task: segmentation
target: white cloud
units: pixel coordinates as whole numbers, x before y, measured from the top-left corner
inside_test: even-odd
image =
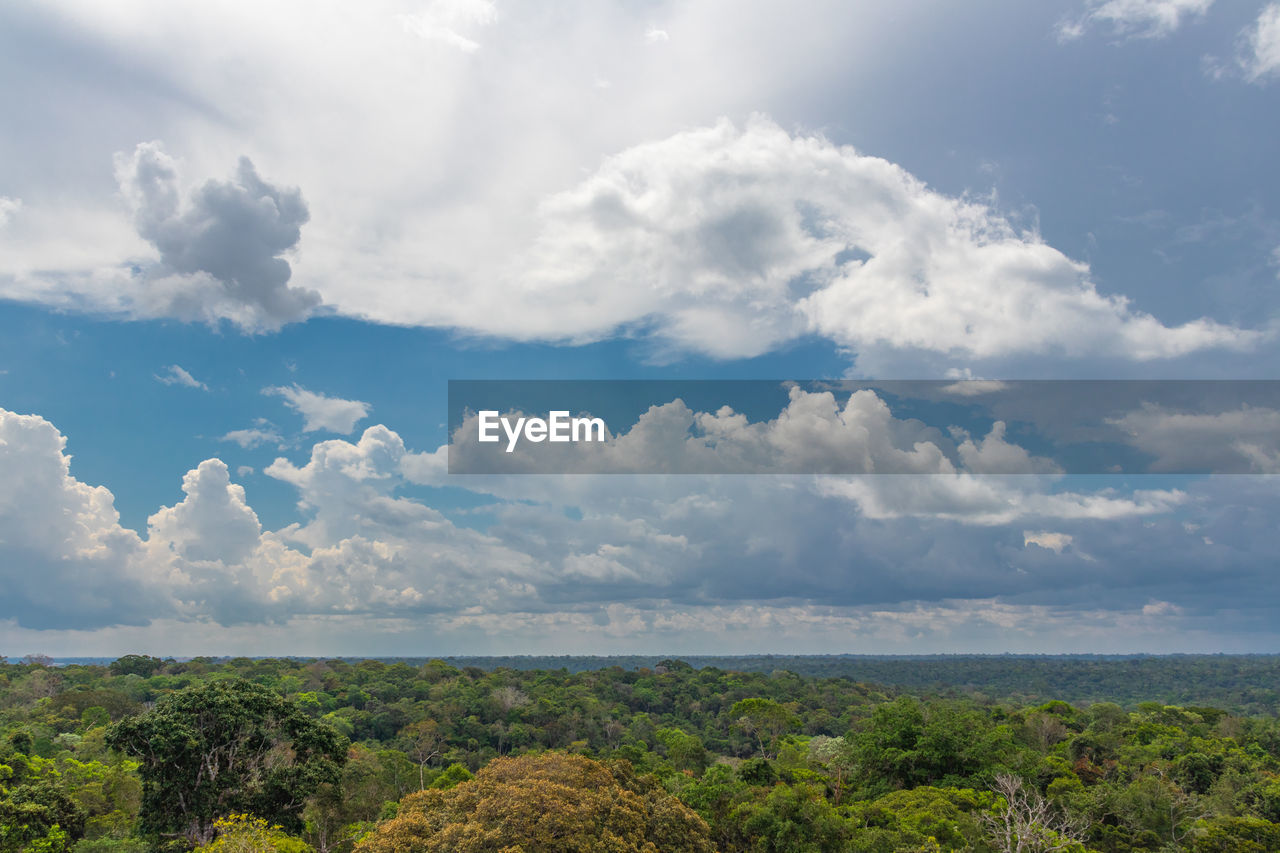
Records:
[[[1202,319],[1171,328],[1129,306],[1123,297],[1101,295],[1089,280],[1086,267],[1013,225],[985,203],[941,195],[894,164],[812,136],[790,134],[761,116],[740,129],[728,121],[633,147],[613,156],[576,188],[557,194],[543,204],[544,227],[530,254],[519,262],[519,285],[475,289],[476,302],[453,302],[446,323],[513,338],[590,340],[643,321],[672,345],[721,357],[755,356],[812,332],[859,353],[878,347],[939,353],[968,360],[1054,352],[1065,356],[1108,355],[1141,360],[1172,357],[1211,347],[1248,347],[1262,336]]]
[[[231,431],[222,436],[220,440],[234,442],[244,449],[249,449],[268,444],[283,445],[284,441],[283,437],[274,429],[254,428],[243,429]]]
[[[196,379],[186,370],[179,365],[174,364],[169,366],[164,374],[156,374],[155,378],[160,382],[166,385],[177,385],[208,391],[208,385]]]
[[[976,442],[966,435],[957,449],[965,470],[975,474],[1047,474],[1062,473],[1062,469],[1055,463],[1047,459],[1034,457],[1025,448],[1005,441],[1007,426],[1003,421],[996,421],[987,435]]]
[[[300,495],[299,506],[313,515],[312,528],[325,528],[322,536],[312,542],[334,542],[358,533],[376,517],[391,518],[417,512],[432,512],[426,507],[412,507],[391,495],[400,482],[403,461],[408,454],[400,436],[382,425],[367,428],[356,443],[336,439],[316,443],[306,464],[299,467],[282,458],[276,460],[262,472],[296,487]]]
[[[1080,37],[1091,25],[1107,25],[1114,34],[1145,38],[1164,38],[1175,32],[1186,19],[1203,16],[1213,4],[1214,0],[1089,0],[1089,10],[1078,20],[1061,22],[1058,30],[1060,38],[1068,40]]]
[[[444,43],[465,53],[472,53],[481,47],[480,43],[463,34],[495,22],[498,16],[495,4],[489,0],[433,0],[422,12],[411,15],[402,15],[399,19],[406,32],[416,35],[426,40]]]
[[[964,397],[979,396],[999,393],[1007,390],[1009,384],[998,380],[983,380],[966,377],[963,381],[959,381],[945,386],[939,389],[943,393]]]
[[[22,208],[22,199],[0,196],[0,228],[4,227]]]
[[[133,531],[120,527],[112,493],[103,486],[91,487],[70,474],[70,458],[64,451],[66,440],[49,422],[35,415],[19,415],[0,408],[0,584],[6,591],[0,598],[0,618],[16,619],[19,624],[41,628],[77,625],[87,628],[110,624],[139,624],[172,611],[146,561],[142,543]]]
[[[353,431],[357,422],[368,416],[371,407],[368,403],[326,396],[322,393],[312,392],[297,385],[270,387],[263,389],[263,394],[281,396],[287,405],[302,416],[304,420],[303,431],[308,432],[323,430],[347,435]]]
[[[231,482],[227,466],[220,459],[208,459],[183,478],[184,499],[175,506],[162,509],[148,519],[149,543],[165,543],[183,558],[192,561],[219,561],[226,564],[243,562],[256,549],[261,533],[261,526],[254,511],[247,505],[243,488]]]
[[[483,476],[446,475],[444,450],[416,456],[402,467],[409,480],[428,485],[460,485],[507,499],[562,502],[573,506],[628,506],[631,513],[652,500],[651,516],[689,512],[717,517],[716,524],[727,524],[730,505],[746,527],[760,523],[746,507],[749,497],[767,503],[783,489],[796,501],[801,494],[852,502],[863,516],[873,519],[927,518],[983,527],[1002,526],[1024,519],[1111,520],[1164,514],[1183,503],[1187,496],[1176,490],[1141,490],[1127,495],[1106,489],[1089,492],[1054,490],[1063,473],[1056,464],[1006,440],[1006,425],[1000,420],[979,440],[957,429],[951,437],[918,421],[895,418],[887,405],[871,390],[854,391],[841,406],[830,392],[808,392],[792,387],[788,404],[776,419],[752,422],[726,408],[714,413],[692,411],[681,401],[651,407],[634,425],[605,442],[526,445],[511,455],[476,443],[476,418],[461,423],[448,450],[453,471],[479,471]],[[766,473],[764,477],[734,476],[727,487],[716,477],[689,474]],[[780,474],[836,472],[835,476],[780,478]],[[680,478],[653,477],[657,473],[682,473]],[[580,476],[585,472],[609,472],[609,476]],[[548,472],[571,472],[568,476],[547,477]],[[642,472],[648,476],[626,477],[626,472]],[[848,476],[850,470],[868,474]]]
[[[397,470],[404,451],[398,436],[381,427],[368,430],[359,444],[336,442],[317,444],[311,463],[297,469],[280,460],[267,472],[296,484],[310,520],[277,532],[264,531],[241,486],[232,482],[225,462],[207,459],[183,477],[184,499],[149,516],[146,539],[120,526],[111,493],[105,487],[90,487],[71,476],[62,436],[45,419],[0,411],[0,582],[6,590],[0,616],[37,629],[143,624],[155,619],[213,620],[223,624],[285,620],[306,613],[406,613],[479,606],[501,610],[508,602],[536,597],[533,580],[547,577],[536,561],[483,534],[456,527],[431,507],[391,495],[404,481]],[[289,543],[307,543],[306,552]]]
[[[290,606],[319,612],[376,609],[426,611],[473,606],[501,608],[506,601],[536,596],[535,580],[548,576],[538,561],[486,535],[456,527],[437,510],[418,502],[393,495],[405,483],[404,466],[416,456],[406,451],[400,436],[381,425],[368,428],[355,444],[338,439],[315,444],[309,462],[299,467],[279,458],[263,473],[297,487],[306,522],[279,531],[279,540],[302,543],[311,550],[302,586],[287,592],[301,599]]]
[[[1024,531],[1023,536],[1024,545],[1035,545],[1048,550],[1052,550],[1056,553],[1062,553],[1063,549],[1072,543],[1073,539],[1071,535],[1059,532],[1041,531]]]
[[[1142,607],[1142,612],[1143,616],[1155,618],[1167,618],[1180,616],[1184,609],[1168,601],[1152,601]]]
[[[854,501],[867,518],[892,519],[908,517],[945,519],[982,526],[1004,525],[1027,519],[1108,520],[1165,514],[1185,501],[1187,495],[1177,490],[1138,490],[1127,496],[1108,489],[1090,493],[1068,492],[1047,492],[1049,482],[1025,477],[976,476],[963,473],[951,476],[823,478],[818,485],[819,493]]]
[[[1280,3],[1273,2],[1263,8],[1254,24],[1246,33],[1248,53],[1241,58],[1246,78],[1252,82],[1260,82],[1274,78],[1280,71]]]

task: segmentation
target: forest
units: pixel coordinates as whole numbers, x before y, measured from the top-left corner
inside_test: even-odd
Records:
[[[1271,851],[1280,850],[1280,721],[1275,713],[1275,657],[905,659],[894,659],[746,658],[738,669],[694,659],[595,661],[595,667],[565,665],[558,659],[515,660],[167,659],[130,654],[110,663],[57,665],[40,655],[0,664],[0,853],[132,853],[191,850],[391,853],[395,851],[606,851],[632,853],[772,851]]]

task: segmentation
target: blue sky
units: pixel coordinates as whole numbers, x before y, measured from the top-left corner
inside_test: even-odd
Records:
[[[978,437],[961,467],[908,477],[450,477],[443,467],[448,379],[910,379],[1275,378],[1280,257],[1280,4],[1258,0],[1069,0],[1041,3],[567,3],[558,5],[439,0],[424,3],[294,4],[8,3],[0,16],[0,522],[0,653],[377,654],[592,652],[1277,651],[1275,411],[1234,408],[1194,423],[1178,411],[1145,412],[1155,455],[1208,438],[1233,447],[1259,473],[1237,477],[996,476],[994,459],[1019,459],[1018,435]],[[842,409],[836,425],[888,454],[903,426],[874,407]]]

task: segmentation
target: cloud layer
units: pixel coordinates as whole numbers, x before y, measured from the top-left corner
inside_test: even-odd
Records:
[[[1171,326],[1132,308],[1123,296],[1099,293],[1085,266],[1045,243],[1034,231],[1018,228],[986,201],[942,195],[893,163],[808,134],[790,132],[758,115],[740,127],[726,120],[611,155],[579,185],[544,198],[537,211],[535,236],[505,259],[486,252],[468,259],[470,271],[462,281],[429,283],[418,298],[386,304],[374,286],[330,300],[339,311],[382,321],[448,327],[507,339],[579,343],[639,332],[672,350],[732,359],[761,355],[815,334],[864,359],[891,352],[914,352],[966,364],[1028,355],[1146,361],[1178,357],[1208,349],[1248,349],[1269,338],[1269,332],[1244,330],[1203,318]],[[129,279],[116,282],[112,305],[135,314],[213,323],[225,319],[248,331],[269,330],[309,316],[322,301],[319,292],[290,285],[291,268],[282,256],[296,246],[309,214],[299,192],[266,184],[244,157],[233,181],[208,180],[183,201],[175,162],[154,142],[117,159],[117,175],[141,235],[159,251],[159,260],[137,264]],[[349,433],[359,409],[338,410],[298,389],[279,391],[314,427]]]
[[[726,358],[755,356],[814,333],[858,354],[883,349],[933,352],[965,361],[1034,353],[1073,357],[1105,355],[1141,360],[1174,357],[1211,347],[1244,348],[1259,342],[1261,335],[1202,319],[1171,327],[1131,308],[1123,297],[1101,295],[1089,280],[1087,268],[1044,243],[1034,232],[1020,231],[987,203],[940,194],[890,162],[808,135],[792,135],[762,116],[739,128],[729,121],[636,146],[607,159],[589,179],[543,203],[543,231],[506,285],[476,291],[481,303],[454,302],[444,317],[422,317],[421,322],[447,322],[476,332],[520,339],[593,340],[637,324],[679,349]]]
[[[1255,347],[1268,340],[1266,315],[1250,315],[1252,329],[1169,302],[1129,300],[1133,280],[1160,294],[1165,271],[1149,266],[1107,279],[1092,269],[1078,243],[1065,250],[1039,235],[1022,203],[1004,208],[987,178],[937,181],[938,169],[917,169],[922,158],[840,144],[874,134],[885,81],[908,72],[935,73],[928,56],[940,28],[986,26],[963,12],[898,15],[889,3],[823,7],[803,22],[766,7],[584,7],[562,18],[476,0],[409,7],[394,3],[318,11],[283,5],[268,14],[247,5],[184,13],[145,3],[106,9],[13,10],[14,32],[30,32],[51,64],[84,39],[81,109],[50,114],[21,110],[12,162],[48,157],[50,165],[13,176],[1,296],[128,317],[168,317],[266,332],[325,310],[383,323],[444,328],[515,341],[585,342],[617,337],[644,338],[662,359],[695,352],[725,359],[774,352],[815,337],[845,349],[861,370],[896,361],[940,374],[950,367],[999,368],[1025,359],[1142,362]],[[1111,0],[1087,4],[1084,23],[1128,35],[1161,36],[1208,12],[1211,0]],[[1268,77],[1272,5],[1253,28],[1250,76]],[[992,125],[979,156],[996,158],[1014,129]],[[941,120],[949,105],[929,100],[925,118]],[[40,142],[61,137],[77,140],[69,151]],[[846,92],[850,106],[834,107],[832,91]]]
[[[1193,490],[1065,490],[1049,480],[966,475],[863,478],[747,477],[502,477],[445,479],[442,451],[415,454],[386,426],[369,427],[357,441],[319,441],[300,466],[280,458],[264,473],[296,489],[302,522],[266,531],[221,459],[205,460],[183,477],[183,499],[150,515],[145,538],[120,527],[108,489],[85,485],[70,475],[64,440],[47,420],[4,412],[0,416],[0,555],[7,572],[6,617],[24,628],[49,630],[153,624],[284,625],[328,618],[342,635],[376,622],[393,635],[417,621],[460,643],[476,629],[513,639],[539,624],[555,630],[593,619],[618,641],[644,645],[659,635],[691,636],[702,619],[746,626],[761,618],[780,642],[813,640],[841,623],[871,637],[929,613],[934,633],[958,618],[964,625],[1022,625],[1030,613],[1046,613],[1065,630],[1114,619],[1098,610],[1135,611],[1165,601],[1189,624],[1247,599],[1260,618],[1277,605],[1268,572],[1276,551],[1265,517],[1279,497],[1270,481],[1257,481],[1228,500],[1212,479]],[[402,491],[447,483],[490,496],[489,523],[476,530]],[[35,519],[61,518],[61,526],[33,523]]]

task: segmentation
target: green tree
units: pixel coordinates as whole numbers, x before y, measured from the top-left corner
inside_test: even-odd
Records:
[[[107,731],[108,744],[140,760],[139,772],[143,780],[139,827],[147,835],[185,839],[192,846],[209,842],[215,834],[215,820],[237,813],[270,818],[291,831],[301,830],[300,814],[307,796],[324,782],[336,782],[346,755],[346,740],[327,726],[310,719],[300,709],[261,686],[237,679],[192,686],[161,699],[149,713],[121,721]]]
[[[1224,817],[1202,822],[1192,848],[1197,853],[1266,853],[1270,851],[1280,850],[1280,825],[1255,817]]]
[[[128,654],[110,663],[109,670],[112,675],[119,676],[133,674],[148,678],[155,674],[164,664],[163,660],[146,655]]]
[[[702,742],[697,736],[688,734],[677,727],[658,729],[655,736],[665,747],[668,759],[677,770],[688,770],[699,775],[707,766],[708,758]]]
[[[820,788],[811,784],[779,785],[770,790],[763,800],[748,801],[732,811],[729,820],[739,825],[742,837],[750,840],[751,850],[760,853],[821,853],[843,849],[851,834],[851,825],[840,817],[833,806],[825,799]]]
[[[777,739],[784,733],[797,724],[796,716],[784,705],[774,700],[765,698],[747,698],[737,702],[730,708],[730,713],[735,719],[735,725],[757,741],[761,757],[768,758],[771,752],[776,752]]]
[[[85,815],[83,810],[64,793],[46,781],[28,785],[20,785],[0,793],[0,853],[65,853],[84,833]]]
[[[854,741],[858,763],[878,791],[915,787],[922,784],[964,785],[989,780],[993,771],[998,771],[1013,748],[1011,734],[1007,727],[996,727],[979,711],[951,702],[921,703],[910,696],[877,707]]]
[[[982,842],[985,833],[978,814],[990,809],[994,801],[993,794],[965,789],[939,789],[928,785],[912,789],[895,791],[873,801],[857,803],[847,809],[846,813],[858,828],[849,849],[850,853],[928,849],[931,842],[940,850],[988,850]]]
[[[399,734],[409,748],[405,751],[418,763],[419,775],[419,790],[423,790],[426,786],[424,774],[427,764],[441,755],[441,751],[445,744],[444,736],[435,720],[427,718],[416,721],[402,728]]]

